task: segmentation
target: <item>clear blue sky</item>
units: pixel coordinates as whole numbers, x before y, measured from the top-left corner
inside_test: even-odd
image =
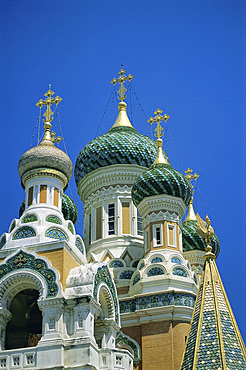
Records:
[[[221,243],[221,252],[217,262],[230,301],[244,339],[246,338],[246,323],[245,314],[246,300],[245,205],[245,138],[246,96],[245,92],[246,70],[246,2],[242,0],[207,0],[97,1],[89,0],[71,1],[0,0],[1,44],[0,70],[1,74],[0,109],[1,129],[0,142],[2,180],[1,185],[1,233],[8,230],[11,220],[18,215],[18,209],[24,197],[17,171],[18,160],[25,151],[37,143],[37,136],[33,135],[39,111],[35,104],[48,89],[48,84],[52,84],[52,89],[63,98],[59,110],[66,145],[73,164],[81,149],[97,135],[104,133],[111,127],[117,114],[117,102],[110,103],[103,120],[101,120],[113,88],[109,81],[116,77],[122,63],[127,71],[135,76],[132,85],[138,99],[132,91],[132,100],[128,94],[127,102],[134,127],[141,133],[149,134],[150,130],[146,121],[158,106],[171,116],[168,126],[178,152],[178,156],[169,136],[165,145],[173,167],[183,172],[189,166],[199,174],[196,209],[204,218],[207,211]],[[82,208],[73,177],[70,182],[72,195],[78,207],[81,219]],[[78,233],[82,234],[82,220],[77,226]],[[63,149],[63,142],[58,145]]]

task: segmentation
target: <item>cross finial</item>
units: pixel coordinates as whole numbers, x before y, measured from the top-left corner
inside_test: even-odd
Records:
[[[123,75],[127,72],[123,69],[123,65],[120,66],[122,67],[121,70],[117,73],[121,76],[117,79],[115,78],[110,82],[115,86],[118,81],[120,84],[120,88],[117,92],[120,96],[117,98],[122,102],[125,100],[126,96],[125,94],[127,90],[124,86],[124,82],[127,80],[130,82],[134,77],[134,76],[130,74],[127,76]]]
[[[151,116],[147,122],[151,124],[151,125],[155,122],[157,122],[157,127],[155,128],[155,132],[157,132],[153,134],[159,139],[163,136],[163,128],[160,123],[162,121],[168,122],[167,121],[170,117],[170,116],[166,114],[162,115],[160,114],[164,112],[162,110],[158,108],[154,113],[157,116],[153,117]]]
[[[45,107],[46,104],[47,108],[44,114],[43,114],[45,118],[43,118],[44,126],[45,130],[44,139],[42,140],[50,140],[50,141],[59,143],[62,139],[60,136],[56,137],[56,134],[52,131],[50,134],[51,124],[53,117],[54,112],[51,110],[51,106],[54,102],[57,106],[62,100],[63,99],[61,97],[57,96],[55,98],[51,97],[55,94],[51,89],[51,84],[49,84],[49,88],[47,92],[43,95],[47,98],[45,100],[41,99],[35,104],[41,109],[44,105]]]
[[[54,104],[58,105],[62,99],[61,97],[57,96],[55,98],[51,97],[55,94],[51,89],[51,85],[49,83],[49,88],[47,92],[43,95],[47,98],[45,100],[41,99],[35,104],[40,108],[42,108],[45,104],[47,107],[47,108],[44,114],[45,119],[43,119],[44,123],[48,123],[52,122],[53,118],[52,116],[54,113],[51,109],[51,104],[56,103]]]
[[[200,175],[196,173],[192,174],[193,170],[189,168],[184,172],[187,174],[186,177],[190,183],[193,190],[194,187],[191,182],[191,180],[195,180],[196,183],[196,181],[200,176]]]

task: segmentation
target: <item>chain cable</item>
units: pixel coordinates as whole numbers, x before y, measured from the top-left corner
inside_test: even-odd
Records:
[[[102,116],[97,129],[96,134],[95,132],[95,136],[96,138],[98,134],[98,130],[99,131],[103,121],[105,115],[107,110],[113,94],[114,94],[114,89],[113,89],[110,94],[107,104]]]

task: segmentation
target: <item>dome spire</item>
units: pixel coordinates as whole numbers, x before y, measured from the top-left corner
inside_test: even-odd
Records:
[[[163,154],[162,145],[163,141],[161,138],[163,135],[163,128],[160,123],[160,122],[164,120],[166,123],[170,116],[166,114],[162,115],[160,114],[164,112],[159,108],[153,113],[157,116],[153,117],[151,116],[147,122],[151,124],[151,125],[155,122],[157,122],[157,127],[155,128],[155,132],[154,134],[157,138],[157,145],[158,151],[157,156],[153,164],[163,163],[165,164],[169,164],[165,158]]]
[[[51,128],[51,123],[53,119],[53,117],[52,117],[54,113],[51,109],[51,105],[54,103],[57,105],[61,102],[62,98],[58,96],[54,97],[56,98],[51,97],[55,94],[51,89],[51,85],[49,85],[48,91],[43,95],[47,98],[45,100],[41,99],[35,104],[41,109],[45,104],[47,108],[43,116],[46,118],[43,118],[45,132],[43,140],[48,140],[54,143],[55,142],[59,143],[62,139],[60,136],[56,137],[56,133],[54,131],[50,132]]]
[[[124,82],[128,80],[130,82],[134,77],[133,75],[129,74],[128,76],[124,75],[126,72],[122,67],[121,70],[117,73],[121,76],[117,79],[115,78],[110,82],[115,86],[118,81],[120,84],[120,89],[116,92],[119,94],[118,98],[120,101],[118,107],[118,115],[116,120],[112,128],[121,126],[134,128],[133,127],[127,115],[127,108],[126,110],[127,105],[124,101],[126,97],[126,94],[125,94],[127,90],[124,85]],[[123,65],[120,66],[123,67]]]
[[[189,204],[188,213],[186,218],[184,221],[184,222],[189,221],[197,221],[197,218],[194,211],[193,205],[194,197],[192,196]],[[194,187],[191,182],[191,180],[195,180],[196,181],[199,177],[200,175],[196,173],[192,174],[193,170],[189,168],[184,172],[187,174],[186,177],[190,183],[192,188],[193,189]],[[194,189],[193,191],[192,189],[192,194],[194,194]]]

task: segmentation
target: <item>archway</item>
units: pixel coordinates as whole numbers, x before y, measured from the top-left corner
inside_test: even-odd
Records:
[[[9,310],[11,312],[12,316],[11,320],[8,323],[6,328],[5,349],[12,349],[29,347],[36,346],[38,342],[42,335],[42,314],[38,306],[37,301],[39,297],[39,292],[35,289],[23,289],[13,297],[10,303]]]

